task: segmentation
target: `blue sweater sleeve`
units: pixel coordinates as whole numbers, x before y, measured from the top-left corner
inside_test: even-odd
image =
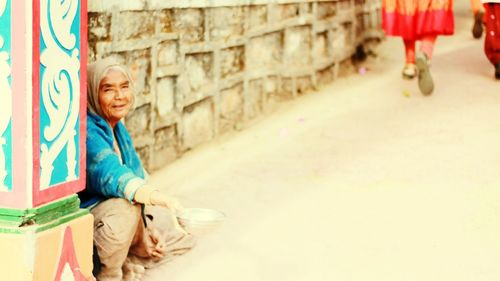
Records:
[[[128,183],[134,179],[144,179],[134,171],[134,167],[128,167],[126,162],[122,164],[118,155],[114,152],[113,143],[113,134],[111,129],[97,119],[90,117],[87,127],[87,157],[86,161],[87,165],[87,191],[91,193],[97,194],[107,198],[113,197],[126,198],[125,193],[125,189]],[[127,153],[121,156],[127,158]]]

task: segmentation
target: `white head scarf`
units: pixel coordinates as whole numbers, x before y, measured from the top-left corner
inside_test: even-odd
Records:
[[[111,57],[107,57],[109,58],[102,59],[88,65],[87,70],[87,106],[89,111],[100,116],[104,118],[103,112],[99,103],[99,87],[101,81],[110,69],[121,71],[128,79],[132,90],[132,109],[135,99],[135,93],[133,85],[133,81],[129,72],[127,68],[123,66],[115,59]]]

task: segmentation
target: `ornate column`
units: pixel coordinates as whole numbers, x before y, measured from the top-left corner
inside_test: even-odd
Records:
[[[85,210],[79,209],[79,201],[75,193],[85,188],[86,57],[87,39],[87,0],[0,0],[0,250],[0,271],[4,280],[92,280],[92,216]]]

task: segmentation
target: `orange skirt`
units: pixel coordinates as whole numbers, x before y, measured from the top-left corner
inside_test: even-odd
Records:
[[[454,31],[453,0],[382,0],[382,26],[388,36],[400,36],[406,40],[419,40],[422,36],[431,35],[451,35]]]

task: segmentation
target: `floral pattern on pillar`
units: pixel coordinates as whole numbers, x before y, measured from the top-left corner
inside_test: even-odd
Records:
[[[11,72],[11,4],[10,0],[0,0],[0,191],[12,191],[12,179],[11,175],[12,165],[12,132],[11,128],[12,112]]]
[[[80,0],[40,0],[40,191],[61,183],[77,180],[79,173],[79,141],[80,133],[79,129],[80,87]]]

